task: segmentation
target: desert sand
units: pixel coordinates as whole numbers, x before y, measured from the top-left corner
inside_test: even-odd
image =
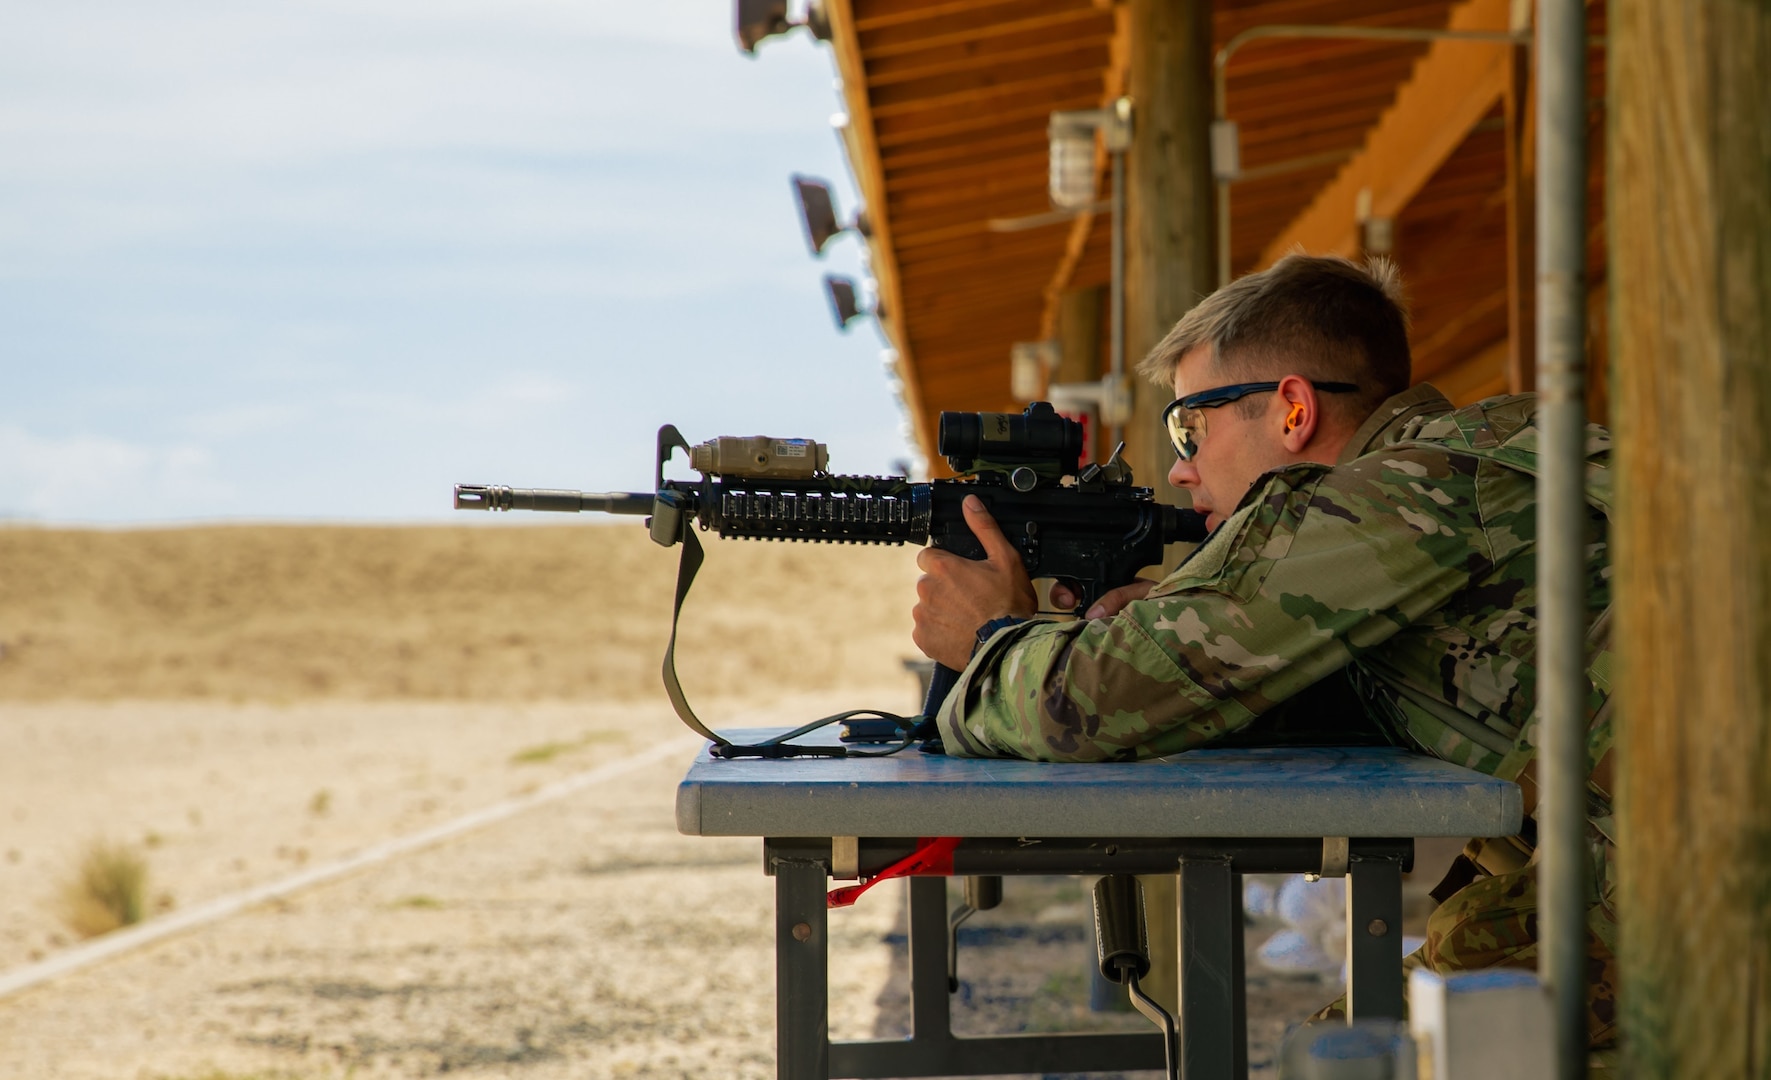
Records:
[[[82,850],[98,838],[129,846],[148,862],[150,913],[176,911],[364,849],[685,736],[657,684],[677,561],[632,524],[552,526],[512,520],[459,528],[244,526],[115,531],[0,527],[0,974],[76,948],[61,892]],[[772,890],[754,841],[681,837],[674,830],[673,793],[690,749],[633,767],[589,790],[0,999],[0,1077],[171,1080],[411,1076],[772,1077]],[[917,685],[906,669],[915,549],[715,542],[685,612],[678,657],[690,699],[713,727],[796,722],[860,705],[914,712]],[[1085,975],[1092,958],[1085,893],[1074,880],[1015,879],[1001,908],[975,917],[962,933],[960,1031],[1139,1027],[1136,1014],[1087,1012]],[[902,890],[886,886],[833,918],[832,1033],[855,1038],[906,1032]],[[1331,987],[1253,975],[1264,1012],[1250,1019],[1259,1075],[1285,1027],[1334,994]]]

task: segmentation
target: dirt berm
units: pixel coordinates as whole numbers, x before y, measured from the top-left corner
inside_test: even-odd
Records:
[[[117,531],[0,527],[0,700],[193,699],[282,702],[308,699],[627,700],[658,697],[658,664],[668,635],[677,550],[657,547],[636,523],[554,526],[501,521],[473,527],[380,527],[245,525]],[[914,548],[713,541],[684,613],[678,657],[689,692],[745,697],[860,683],[901,683],[909,642]]]

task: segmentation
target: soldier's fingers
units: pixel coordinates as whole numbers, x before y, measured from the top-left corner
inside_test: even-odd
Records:
[[[915,588],[919,600],[927,602],[934,594],[937,587],[937,581],[932,575],[924,574],[918,578]]]
[[[1080,601],[1080,596],[1062,581],[1053,583],[1049,593],[1050,602],[1054,608],[1063,611],[1072,611]]]
[[[921,615],[921,608],[919,604],[913,611],[914,622],[911,636],[913,644],[927,656],[930,646],[930,641],[924,629],[924,621]]]
[[[1020,554],[1008,540],[980,498],[974,495],[967,495],[962,504],[967,525],[983,547],[989,560],[994,563],[1009,563],[1020,565]]]
[[[924,547],[918,553],[916,559],[916,566],[926,574],[938,573],[948,565],[950,561],[961,557],[950,552],[932,547]]]

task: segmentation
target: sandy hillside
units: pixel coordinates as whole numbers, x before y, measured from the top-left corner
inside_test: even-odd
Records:
[[[637,524],[552,526],[500,521],[482,526],[408,528],[244,526],[118,531],[0,528],[0,701],[159,699],[286,702],[301,700],[656,699],[679,550],[659,548]],[[915,548],[789,544],[713,540],[684,614],[678,664],[688,691],[732,697],[899,681],[908,654]]]

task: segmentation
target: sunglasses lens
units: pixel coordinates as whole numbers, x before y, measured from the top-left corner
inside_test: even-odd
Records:
[[[1191,460],[1197,451],[1196,428],[1198,413],[1191,410],[1175,408],[1165,415],[1166,426],[1172,443],[1180,460]]]

